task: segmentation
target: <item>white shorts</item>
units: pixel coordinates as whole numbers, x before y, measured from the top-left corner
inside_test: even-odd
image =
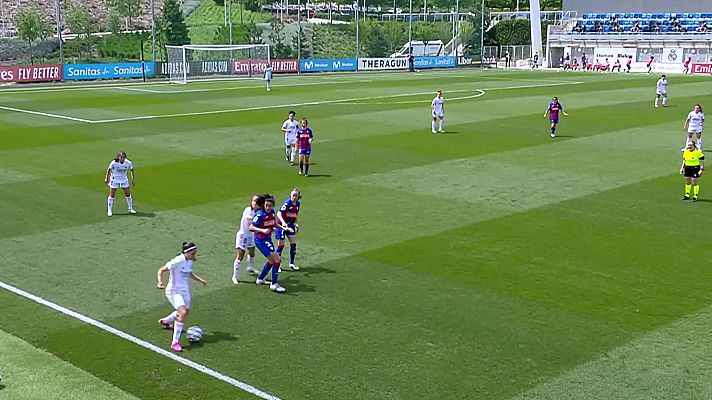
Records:
[[[167,291],[166,296],[171,304],[177,311],[179,307],[183,306],[188,309],[192,308],[191,307],[191,296],[190,292],[173,292]]]
[[[285,135],[285,145],[288,146],[295,145],[297,141],[297,139],[296,135],[294,136]]]
[[[693,133],[697,134],[701,134],[703,131],[704,130],[700,127],[701,128],[690,128],[688,129],[688,133],[693,134]]]
[[[110,180],[109,184],[107,185],[112,189],[125,188],[129,188],[129,182],[128,180],[124,181],[118,181]]]
[[[667,94],[667,92],[665,91],[656,90],[656,93],[657,95],[661,95],[666,96]]]
[[[246,250],[249,248],[254,248],[255,246],[254,235],[247,235],[239,234],[237,235],[236,236],[236,242],[235,247],[244,250]]]
[[[432,111],[432,117],[435,118],[443,118],[444,114],[443,111]]]

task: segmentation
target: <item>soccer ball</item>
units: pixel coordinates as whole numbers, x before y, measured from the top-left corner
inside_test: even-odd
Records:
[[[203,333],[203,329],[197,326],[192,326],[188,328],[187,333],[187,337],[190,342],[198,342],[202,339]]]

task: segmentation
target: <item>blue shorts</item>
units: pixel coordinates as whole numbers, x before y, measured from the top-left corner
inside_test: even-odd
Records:
[[[559,122],[559,120],[557,119],[550,119],[550,123],[554,124],[558,124]]]
[[[255,238],[255,245],[260,252],[266,257],[275,252],[275,248],[271,238],[263,239],[262,239]]]
[[[299,154],[302,155],[310,155],[311,153],[311,148],[305,149],[300,148],[299,150]]]
[[[285,240],[287,235],[288,236],[293,236],[297,233],[293,232],[285,231],[281,229],[277,228],[275,231],[275,239],[280,240]],[[296,231],[295,226],[294,224],[288,222],[287,226],[295,230]]]

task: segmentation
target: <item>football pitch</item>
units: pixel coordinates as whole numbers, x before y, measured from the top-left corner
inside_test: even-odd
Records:
[[[679,173],[684,119],[695,103],[712,108],[712,82],[708,77],[670,76],[668,108],[653,108],[656,75],[457,70],[435,72],[277,77],[269,94],[260,81],[195,82],[184,86],[161,83],[0,89],[0,342],[0,399],[424,399],[712,399],[712,229],[712,184],[701,178],[700,203],[682,202],[683,180]],[[285,267],[279,278],[287,293],[273,294],[244,271],[239,287],[230,283],[236,226],[253,192],[272,193],[280,204],[295,186],[303,191],[296,273]],[[168,352],[171,336],[155,322],[172,310],[161,290],[156,289],[156,270],[179,252],[182,241],[196,241],[200,257],[194,268],[210,285],[193,285],[193,307],[187,326],[200,325],[206,336],[176,356]],[[290,109],[309,119],[314,135],[311,176],[303,177],[285,161],[281,125]],[[135,165],[134,204],[139,214],[128,215],[123,193],[117,192],[113,218],[106,217],[106,167],[120,149]],[[430,103],[437,89],[445,91],[445,134],[430,134]],[[553,140],[543,114],[552,96],[557,96],[567,111]]]

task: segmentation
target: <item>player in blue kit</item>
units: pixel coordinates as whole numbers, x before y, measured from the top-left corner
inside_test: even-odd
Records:
[[[285,200],[277,213],[277,218],[281,225],[291,228],[292,232],[286,231],[280,228],[276,229],[275,237],[278,241],[277,253],[281,256],[283,250],[285,246],[285,235],[290,244],[290,261],[289,268],[297,272],[300,268],[294,264],[297,250],[296,234],[299,229],[297,222],[298,213],[300,209],[300,205],[301,194],[299,189],[295,188],[290,192],[290,198]]]
[[[270,286],[270,290],[277,293],[284,293],[286,289],[278,285],[279,270],[281,258],[275,250],[271,235],[273,230],[278,226],[289,232],[293,232],[292,228],[279,226],[275,214],[274,208],[275,198],[268,194],[265,194],[258,197],[256,204],[259,209],[256,213],[249,228],[255,235],[255,247],[268,259],[256,281],[257,285],[267,284],[265,280],[267,273],[272,272],[272,280]]]
[[[299,174],[304,173],[305,176],[309,177],[309,163],[312,150],[311,145],[313,141],[313,131],[308,126],[308,120],[305,118],[301,120],[301,127],[297,131],[297,146],[299,157]]]
[[[557,97],[555,96],[550,103],[546,111],[545,112],[544,116],[548,115],[550,120],[551,138],[555,138],[556,134],[556,127],[559,122],[559,111],[565,116],[569,115],[563,110],[563,106],[559,102]]]

